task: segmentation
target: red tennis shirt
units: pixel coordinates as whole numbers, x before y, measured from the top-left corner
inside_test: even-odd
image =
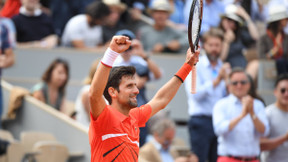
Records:
[[[89,131],[89,140],[91,148],[91,162],[104,162],[108,161],[131,162],[138,161],[139,145],[139,127],[144,127],[146,122],[149,120],[152,110],[151,106],[146,104],[138,108],[134,108],[130,110],[128,117],[124,115],[109,105],[106,106],[101,114],[96,118],[98,119],[93,119],[92,115],[90,112],[91,120]]]

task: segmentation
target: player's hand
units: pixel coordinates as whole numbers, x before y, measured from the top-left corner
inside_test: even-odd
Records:
[[[111,41],[109,47],[114,51],[118,53],[121,53],[125,51],[130,47],[131,43],[131,42],[128,37],[124,36],[114,36]]]
[[[192,53],[190,49],[190,47],[187,51],[186,56],[186,63],[187,63],[192,66],[194,66],[199,60],[200,48],[199,48],[194,52],[196,53]]]

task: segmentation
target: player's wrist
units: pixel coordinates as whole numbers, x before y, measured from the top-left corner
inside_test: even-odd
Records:
[[[105,52],[105,53],[101,61],[102,64],[104,65],[112,68],[114,62],[118,56],[119,54],[120,53],[116,52],[110,48],[108,48]]]
[[[192,69],[191,65],[187,64],[189,63],[184,63],[183,65],[178,71],[175,75],[179,80],[183,83],[186,78]]]

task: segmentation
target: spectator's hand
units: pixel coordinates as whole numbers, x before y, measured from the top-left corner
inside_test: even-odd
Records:
[[[58,39],[57,35],[50,35],[48,36],[43,39],[42,38],[40,45],[41,43],[41,47],[46,48],[53,48],[57,46]]]
[[[196,53],[192,53],[190,49],[190,47],[187,51],[186,56],[186,64],[187,62],[190,66],[191,64],[191,67],[195,65],[199,60],[200,49],[199,48],[194,52]]]
[[[174,40],[170,41],[167,45],[168,48],[173,51],[177,51],[181,46],[178,40]]]
[[[240,16],[246,20],[246,21],[249,20],[250,20],[250,16],[249,15],[245,10],[243,7],[239,6],[237,6],[236,14]]]
[[[1,54],[0,57],[0,68],[1,68],[5,67],[6,57],[6,56]]]
[[[110,48],[111,49],[116,52],[119,53],[121,53],[125,51],[130,47],[131,43],[131,42],[128,37],[124,36],[114,36],[111,41],[109,46]]]
[[[163,51],[164,50],[164,46],[162,44],[158,43],[156,45],[155,43],[153,50],[151,50],[155,53],[159,53]]]
[[[147,57],[147,55],[144,50],[142,44],[139,40],[135,39],[131,41],[133,42],[131,44],[132,50],[132,55],[136,55],[141,57],[143,58]]]
[[[244,115],[244,116],[248,113],[252,115],[253,113],[254,115],[253,104],[253,98],[251,96],[247,95],[248,96],[244,96],[242,99],[242,103],[243,107],[242,111],[242,115]]]
[[[140,20],[141,19],[142,11],[139,9],[135,8],[131,8],[129,11],[129,13],[132,19],[135,20]]]
[[[235,40],[235,35],[233,31],[229,29],[227,30],[226,31],[224,35],[224,41],[225,41],[230,44],[232,42]]]

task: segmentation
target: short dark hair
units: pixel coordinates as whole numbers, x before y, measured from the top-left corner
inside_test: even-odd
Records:
[[[280,81],[281,82],[283,80],[288,80],[288,73],[284,73],[280,75],[279,75],[276,80],[274,85],[275,89],[278,85]]]
[[[102,2],[100,1],[97,1],[93,2],[86,7],[86,14],[90,16],[91,16],[91,18],[95,20],[96,19],[102,19],[104,18],[110,14],[110,10],[108,6]]]
[[[221,29],[214,27],[210,28],[207,32],[205,32],[202,38],[204,44],[206,42],[208,38],[213,37],[215,37],[221,39],[222,42],[224,39],[224,33]]]
[[[69,65],[67,61],[63,59],[59,58],[56,59],[51,63],[42,76],[42,80],[46,83],[49,83],[50,82],[52,77],[52,73],[55,68],[58,64],[62,64],[63,65],[67,75],[67,78],[65,82],[60,88],[60,92],[64,93],[66,85],[69,79]]]
[[[104,96],[109,103],[110,105],[112,102],[112,101],[111,97],[108,92],[108,88],[111,87],[112,87],[118,91],[119,93],[119,86],[121,82],[123,76],[131,76],[131,77],[135,75],[136,71],[135,67],[131,66],[119,66],[117,67],[113,67],[110,72],[107,84],[104,91]]]

